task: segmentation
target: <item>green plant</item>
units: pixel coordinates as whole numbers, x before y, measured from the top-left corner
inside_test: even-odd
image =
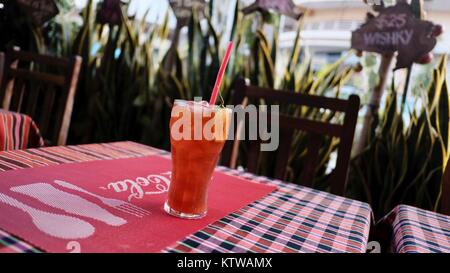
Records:
[[[81,55],[84,61],[74,113],[72,128],[72,142],[92,142],[120,140],[128,140],[140,141],[143,135],[146,136],[148,131],[152,133],[147,142],[159,147],[160,135],[165,135],[164,124],[160,119],[170,115],[161,111],[161,104],[164,103],[157,71],[164,52],[160,46],[161,41],[166,40],[168,35],[168,14],[162,26],[155,25],[148,32],[145,18],[141,21],[132,21],[127,16],[123,16],[123,23],[117,26],[102,25],[96,22],[96,11],[93,1],[89,1],[83,15],[84,23],[75,40],[73,48],[75,54]]]
[[[238,56],[237,65],[233,66],[233,71],[237,71],[237,75],[248,78],[253,85],[261,86],[291,91],[291,92],[323,96],[342,97],[339,90],[349,79],[353,73],[352,67],[346,67],[343,63],[347,56],[343,57],[335,63],[325,66],[317,72],[312,69],[312,60],[301,56],[302,48],[300,42],[300,34],[302,27],[302,21],[298,22],[296,39],[287,53],[278,49],[278,36],[274,34],[271,39],[263,33],[264,23],[252,27],[255,17],[250,17],[239,18],[239,25],[247,27],[237,31],[237,51],[249,48],[251,53],[249,56]],[[306,153],[308,141],[308,136],[302,132],[297,132],[294,137],[288,167],[287,181],[299,183],[300,174],[306,159]],[[339,142],[335,139],[326,138],[321,146],[317,171],[316,187],[320,189],[328,189],[327,179],[329,174],[327,169],[330,157],[335,152]],[[337,123],[341,122],[342,116],[333,112],[325,112],[315,109],[290,105],[281,105],[280,112],[292,116]],[[272,176],[274,169],[273,153],[263,153],[260,161],[258,173],[267,176]],[[245,167],[247,163],[246,153],[247,147],[245,141],[241,147],[238,164]],[[272,18],[270,27],[274,28],[273,33],[277,33],[279,20]],[[246,35],[249,31],[257,34],[252,36]],[[277,61],[287,57],[288,62]],[[265,102],[255,101],[254,104],[260,104]],[[275,71],[284,71],[279,74]],[[228,79],[234,79],[233,75]],[[230,92],[226,92],[227,98]]]
[[[355,158],[352,163],[349,194],[351,197],[368,202],[372,206],[375,216],[379,218],[386,214],[398,204],[409,204],[429,210],[438,210],[439,206],[443,168],[448,157],[449,127],[449,93],[446,77],[447,56],[443,56],[434,72],[428,90],[422,90],[421,97],[417,98],[416,109],[410,109],[409,114],[410,124],[405,123],[404,118],[400,112],[400,106],[394,84],[393,83],[382,115],[375,120],[371,131],[369,144],[362,154]]]
[[[169,121],[171,105],[174,99],[193,99],[196,95],[208,100],[213,86],[223,52],[224,40],[234,40],[235,48],[222,88],[222,96],[225,103],[230,103],[233,82],[239,76],[249,78],[254,85],[291,90],[295,92],[336,97],[340,95],[339,89],[350,77],[353,69],[343,66],[343,59],[318,71],[313,70],[311,60],[303,57],[300,36],[302,22],[298,23],[297,37],[289,53],[279,49],[277,32],[270,38],[262,30],[268,28],[279,29],[279,16],[274,14],[263,17],[259,14],[243,16],[237,0],[231,32],[217,32],[207,10],[202,17],[206,19],[201,22],[199,14],[194,12],[187,27],[187,41],[177,46],[173,66],[167,65],[169,33],[167,13],[163,25],[148,25],[145,20],[132,20],[123,15],[123,23],[117,26],[101,25],[95,20],[99,7],[90,0],[81,15],[83,24],[79,27],[73,25],[73,21],[53,20],[41,31],[37,40],[43,41],[41,52],[50,52],[61,56],[75,54],[82,56],[83,62],[71,126],[70,143],[104,142],[124,140],[139,141],[153,146],[169,149]],[[295,137],[288,180],[296,182],[305,154],[306,136],[300,133]],[[340,117],[332,113],[323,113],[317,110],[287,106],[281,110],[287,114],[315,119],[339,121]],[[327,139],[321,151],[320,180],[324,177],[327,164],[337,144],[335,140]],[[271,170],[270,161],[261,165],[260,173],[270,175]],[[245,166],[245,144],[240,162]],[[127,14],[125,5],[123,14]],[[210,8],[215,5],[211,1]]]

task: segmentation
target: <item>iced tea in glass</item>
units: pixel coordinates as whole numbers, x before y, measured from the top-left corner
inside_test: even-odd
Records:
[[[232,111],[229,109],[217,106],[211,106],[206,102],[194,102],[190,101],[176,100],[173,108],[170,122],[171,136],[172,170],[171,182],[168,194],[168,198],[164,206],[165,211],[170,214],[179,217],[189,219],[196,219],[205,216],[207,212],[207,202],[208,186],[211,180],[212,176],[228,134],[229,125]]]

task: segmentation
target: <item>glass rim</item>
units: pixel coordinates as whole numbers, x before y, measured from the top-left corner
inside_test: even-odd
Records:
[[[204,102],[208,102],[206,101],[198,101],[179,99],[175,99],[173,104],[175,105],[184,106],[188,106],[189,101],[190,102],[197,103],[204,107],[208,109],[214,109],[215,111],[222,110],[226,110],[231,111],[233,110],[225,106],[215,105],[206,105],[201,103]]]

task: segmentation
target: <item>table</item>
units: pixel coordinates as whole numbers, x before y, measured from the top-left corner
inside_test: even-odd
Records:
[[[393,252],[400,253],[450,253],[450,216],[448,216],[406,205],[399,205],[378,223],[377,226],[382,225],[389,228],[389,232],[392,236],[392,243],[391,247]]]
[[[5,151],[21,149],[34,148],[41,147],[44,145],[44,141],[40,133],[38,128],[33,120],[27,115],[8,111],[0,109],[0,151]]]
[[[222,167],[218,167],[219,171],[249,179],[278,186],[278,190],[238,211],[233,213],[201,230],[166,248],[161,252],[233,252],[237,253],[246,252],[346,252],[359,253],[366,252],[372,213],[368,204],[337,196],[300,186],[253,175],[248,173]],[[132,142],[117,142],[105,144],[95,144],[61,147],[50,147],[20,151],[0,152],[0,171],[6,171],[18,169],[89,161],[136,157],[158,154],[170,158],[170,153]],[[0,252],[39,252],[39,250],[5,232],[0,232]],[[3,159],[7,156],[8,160]]]

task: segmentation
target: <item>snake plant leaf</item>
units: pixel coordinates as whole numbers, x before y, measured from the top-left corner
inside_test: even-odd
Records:
[[[136,33],[133,30],[133,28],[130,21],[126,15],[122,13],[122,20],[124,24],[126,33],[129,40],[132,45],[138,45],[139,43]],[[134,51],[133,49],[132,54]],[[134,48],[129,48],[132,49]]]
[[[318,87],[322,82],[324,79],[328,78],[331,73],[335,73],[339,66],[348,58],[348,54],[346,54],[342,56],[334,63],[327,65],[318,72],[316,77],[317,77],[312,86],[310,92],[315,92]]]
[[[308,93],[311,88],[313,83],[312,76],[312,60],[310,59],[304,63],[304,68],[299,70],[297,78],[296,86],[295,91],[301,93]]]
[[[444,158],[448,157],[447,156],[449,137],[449,119],[450,115],[449,102],[448,86],[446,81],[444,81],[442,86],[442,91],[440,95],[439,102],[437,109],[437,129],[440,142],[440,145],[442,145],[443,157]]]
[[[303,27],[303,19],[300,19],[297,26],[296,35],[294,41],[294,43],[287,67],[287,73],[292,74],[299,61],[300,54],[301,48],[301,41],[300,37],[301,31]]]
[[[383,124],[383,130],[382,132],[383,136],[387,136],[389,132],[387,131],[392,130],[393,120],[394,122],[394,116],[396,115],[397,111],[397,99],[395,95],[391,96],[388,104],[387,113],[384,117]]]
[[[408,169],[413,163],[409,161],[408,148],[407,143],[404,135],[401,133],[399,143],[397,143],[397,147],[399,150],[395,152],[394,163],[393,165],[396,170],[394,171],[400,171],[395,175],[399,177],[394,177],[392,186],[389,195],[386,199],[384,211],[388,211],[392,205],[393,201],[393,198],[399,195],[401,187],[403,186],[406,179],[408,173]],[[397,165],[398,162],[401,165]]]
[[[169,15],[169,10],[167,10],[165,14],[163,22],[160,28],[159,29],[159,39],[163,41],[167,39],[169,35],[170,30],[169,25],[170,16]]]
[[[203,46],[201,50],[200,56],[199,71],[201,71],[200,75],[199,76],[201,85],[201,89],[202,97],[205,98],[209,98],[208,89],[208,80],[207,59],[207,55],[209,51],[209,40],[208,42],[209,37],[205,36],[203,43]]]
[[[276,75],[276,68],[278,52],[278,47],[279,35],[277,31],[275,31],[273,35],[272,45],[271,50],[271,54],[270,54],[273,66],[274,66],[273,69],[274,74]],[[275,85],[274,87],[276,87]]]
[[[214,8],[215,4],[214,6],[215,1],[213,0],[209,0],[209,7],[208,5],[209,16],[211,16],[213,12]]]
[[[235,41],[236,37],[237,30],[240,19],[240,12],[239,14],[240,6],[240,1],[236,1],[234,12],[233,21],[230,33],[229,41]]]
[[[263,34],[258,41],[258,45],[260,49],[262,59],[262,63],[264,68],[264,71],[265,81],[268,87],[274,87],[274,77],[275,73],[274,69],[274,65],[270,55],[270,53],[267,42]]]

